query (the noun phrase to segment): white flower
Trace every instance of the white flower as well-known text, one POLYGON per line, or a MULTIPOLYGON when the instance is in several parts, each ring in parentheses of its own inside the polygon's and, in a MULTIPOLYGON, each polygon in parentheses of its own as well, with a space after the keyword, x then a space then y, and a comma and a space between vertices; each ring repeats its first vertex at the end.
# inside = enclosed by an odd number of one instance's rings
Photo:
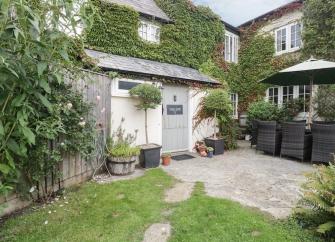
POLYGON ((34 186, 30 188, 29 192, 32 193, 35 191, 36 187, 37 186, 34 186))
POLYGON ((101 96, 97 95, 96 98, 97 101, 100 101, 101 100, 101 96))
POLYGON ((71 109, 73 107, 72 103, 67 103, 66 107, 69 109, 71 109))
POLYGON ((65 143, 63 142, 59 145, 64 146, 65 146, 65 143))
POLYGON ((86 122, 84 121, 82 121, 78 123, 80 127, 81 125, 83 128, 86 124, 86 122))
POLYGON ((44 223, 46 226, 48 224, 48 220, 47 219, 44 223))
POLYGON ((85 118, 81 117, 80 120, 83 121, 84 119, 85 118))
POLYGON ((51 214, 51 211, 48 211, 49 214, 51 214))
POLYGON ((101 111, 101 113, 104 113, 106 110, 104 107, 101 111))

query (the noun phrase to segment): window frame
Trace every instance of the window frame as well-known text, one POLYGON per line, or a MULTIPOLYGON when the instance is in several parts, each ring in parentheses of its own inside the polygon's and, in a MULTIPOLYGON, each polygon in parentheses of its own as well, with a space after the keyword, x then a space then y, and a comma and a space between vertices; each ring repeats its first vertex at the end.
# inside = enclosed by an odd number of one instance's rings
MULTIPOLYGON (((295 21, 295 22, 288 24, 279 28, 275 29, 275 53, 277 56, 280 55, 287 53, 294 52, 301 49, 303 46, 302 36, 303 24, 299 21, 295 21), (292 27, 296 26, 299 25, 300 25, 300 46, 296 46, 292 47, 292 36, 293 38, 292 31, 292 27), (279 45, 279 41, 278 43, 279 38, 280 37, 281 41, 283 40, 282 37, 282 33, 285 29, 286 34, 285 38, 285 42, 286 46, 285 50, 282 49, 282 42, 281 44, 281 48, 280 50, 278 49, 279 45), (280 34, 280 36, 279 36, 279 32, 280 34)), ((294 31, 295 35, 293 36, 297 37, 297 31, 294 31)), ((296 43, 296 42, 298 38, 295 39, 295 45, 296 43)))
POLYGON ((238 63, 238 57, 240 38, 239 36, 235 34, 228 31, 225 32, 224 49, 224 60, 230 63, 238 63))
POLYGON ((152 44, 160 44, 161 27, 158 23, 141 19, 140 22, 138 29, 138 34, 139 38, 143 41, 148 42, 152 44), (145 31, 144 30, 143 26, 146 26, 145 31))
MULTIPOLYGON (((119 83, 120 81, 136 83, 140 84, 147 83, 143 80, 132 79, 124 78, 115 78, 117 79, 113 79, 112 84, 112 96, 125 97, 130 97, 129 90, 121 89, 119 89, 119 83)), ((151 84, 153 83, 147 82, 151 84)))
POLYGON ((232 115, 234 119, 238 119, 238 93, 230 93, 230 99, 232 103, 233 109, 233 113, 232 115))

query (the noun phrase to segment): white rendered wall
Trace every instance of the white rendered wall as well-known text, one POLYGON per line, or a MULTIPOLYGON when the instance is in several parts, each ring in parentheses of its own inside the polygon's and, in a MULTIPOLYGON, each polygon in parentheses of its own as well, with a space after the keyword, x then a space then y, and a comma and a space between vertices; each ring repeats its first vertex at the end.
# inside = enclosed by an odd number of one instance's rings
POLYGON ((189 97, 190 97, 189 105, 190 109, 190 121, 192 125, 190 125, 191 129, 190 131, 190 135, 189 139, 191 140, 189 149, 191 152, 193 148, 196 141, 200 141, 207 137, 212 136, 214 132, 213 125, 214 121, 208 121, 210 120, 204 121, 193 131, 193 127, 194 123, 193 119, 198 109, 198 106, 201 100, 205 95, 205 91, 200 91, 197 89, 190 89, 189 97))
MULTIPOLYGON (((124 96, 114 95, 112 90, 111 107, 111 123, 111 132, 115 132, 119 126, 122 118, 126 118, 123 127, 127 133, 133 133, 138 129, 138 136, 136 141, 136 145, 140 145, 145 144, 145 115, 143 110, 139 110, 134 106, 139 102, 135 99, 130 97, 124 96)), ((148 131, 149 143, 162 144, 162 110, 161 105, 154 110, 148 110, 148 131)), ((118 80, 113 80, 114 83, 118 80)))
POLYGON ((303 16, 303 14, 302 10, 296 10, 296 11, 288 13, 277 19, 270 21, 263 26, 259 31, 259 33, 267 33, 274 34, 274 31, 277 29, 290 24, 301 20, 303 16))

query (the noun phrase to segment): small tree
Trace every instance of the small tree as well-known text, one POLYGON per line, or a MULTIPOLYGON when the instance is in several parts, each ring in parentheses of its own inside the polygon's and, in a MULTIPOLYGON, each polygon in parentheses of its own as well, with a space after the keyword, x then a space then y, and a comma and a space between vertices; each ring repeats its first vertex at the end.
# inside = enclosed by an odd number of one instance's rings
POLYGON ((147 113, 148 109, 154 109, 159 105, 161 104, 162 100, 162 96, 160 90, 156 86, 148 84, 141 84, 131 89, 129 93, 132 97, 136 97, 140 99, 140 103, 135 106, 140 110, 144 110, 145 112, 145 126, 146 144, 148 144, 149 143, 148 138, 148 130, 147 117, 147 113))
MULTIPOLYGON (((232 105, 229 96, 227 92, 221 89, 215 89, 210 91, 208 95, 204 98, 204 107, 206 112, 209 116, 214 117, 215 123, 217 120, 217 115, 224 116, 228 116, 232 115, 232 105)), ((214 124, 214 139, 216 139, 217 138, 216 133, 216 124, 214 124)))

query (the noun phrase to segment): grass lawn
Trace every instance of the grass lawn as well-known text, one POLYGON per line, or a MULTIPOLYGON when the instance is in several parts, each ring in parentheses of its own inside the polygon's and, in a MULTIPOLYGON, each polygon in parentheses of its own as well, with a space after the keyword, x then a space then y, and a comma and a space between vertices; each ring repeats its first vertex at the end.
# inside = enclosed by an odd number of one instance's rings
POLYGON ((242 206, 237 203, 226 200, 211 198, 205 195, 201 184, 197 185, 192 197, 188 201, 172 205, 167 204, 163 201, 164 190, 172 186, 175 181, 160 169, 148 171, 145 176, 135 180, 118 182, 113 184, 99 185, 92 182, 87 183, 76 191, 67 192, 66 199, 61 199, 53 204, 11 219, 4 224, 0 231, 0 241, 108 241, 123 242, 142 241, 145 229, 153 223, 170 221, 173 228, 171 241, 186 241, 190 242, 197 241, 277 241, 317 241, 293 223, 274 221, 259 212, 242 206), (163 211, 172 210, 172 214, 165 217, 163 211))

